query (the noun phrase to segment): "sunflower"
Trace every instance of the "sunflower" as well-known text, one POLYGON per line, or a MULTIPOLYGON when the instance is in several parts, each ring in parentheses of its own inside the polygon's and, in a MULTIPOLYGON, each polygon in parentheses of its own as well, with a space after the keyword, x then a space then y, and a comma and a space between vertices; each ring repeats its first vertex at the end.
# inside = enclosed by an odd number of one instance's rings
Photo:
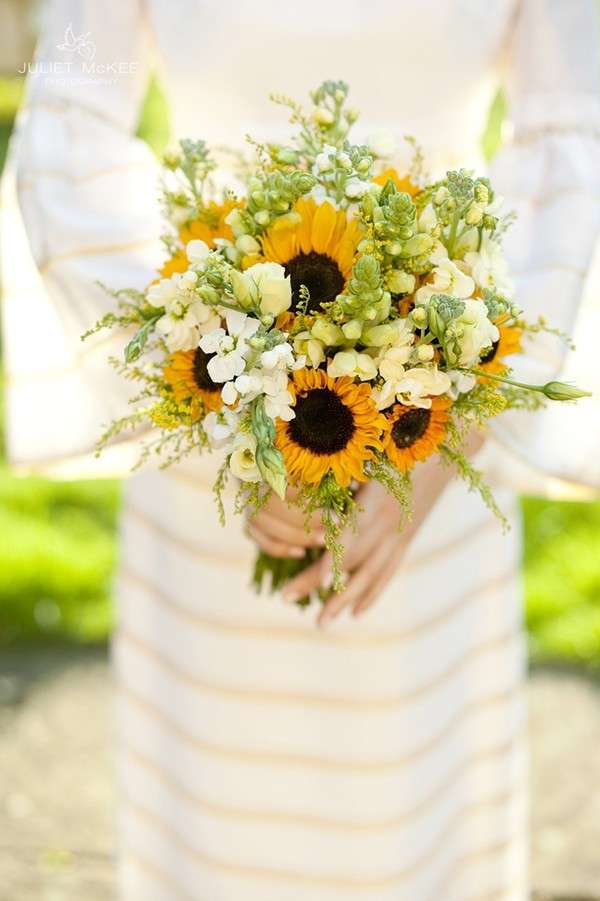
POLYGON ((328 202, 317 205, 313 199, 302 198, 295 204, 294 211, 300 219, 296 222, 275 223, 262 238, 263 260, 281 263, 291 279, 292 295, 292 311, 295 311, 300 298, 300 288, 303 284, 308 290, 310 295, 309 312, 318 312, 322 304, 334 300, 343 290, 351 271, 358 244, 362 236, 361 227, 356 220, 349 221, 345 211, 337 210, 328 202))
POLYGON ((200 347, 190 350, 178 351, 171 355, 168 365, 164 369, 163 374, 166 382, 171 386, 175 399, 179 402, 190 401, 190 414, 193 421, 197 420, 206 412, 219 410, 222 405, 221 392, 221 386, 213 382, 207 370, 207 365, 212 355, 206 353, 200 347))
POLYGON ((414 184, 408 175, 401 177, 395 168, 388 168, 373 178, 373 182, 384 187, 388 180, 391 180, 399 191, 407 193, 413 198, 420 193, 420 188, 414 184))
POLYGON ((176 251, 174 255, 165 262, 159 271, 160 278, 169 278, 176 273, 183 273, 187 271, 189 267, 189 263, 185 251, 181 249, 176 251))
POLYGON ((435 452, 444 439, 449 418, 447 410, 451 406, 451 402, 445 398, 433 397, 431 408, 426 409, 398 404, 393 407, 388 417, 389 427, 384 436, 384 449, 388 458, 398 470, 405 472, 412 468, 416 462, 424 460, 435 452))
POLYGON ((378 412, 370 395, 370 385, 357 384, 349 377, 331 378, 322 370, 304 369, 296 372, 288 387, 295 399, 295 418, 288 422, 277 420, 276 446, 281 450, 291 481, 317 484, 329 471, 333 472, 339 485, 347 487, 353 479, 366 482, 363 466, 364 462, 373 458, 375 450, 382 450, 381 434, 386 425, 385 417, 378 412))
POLYGON ((215 239, 223 238, 233 242, 234 238, 231 228, 225 221, 227 217, 232 210, 241 206, 240 202, 235 200, 228 200, 221 204, 210 201, 203 210, 202 217, 189 221, 180 228, 179 234, 184 245, 193 240, 203 240, 212 250, 215 246, 215 239))
POLYGON ((478 368, 493 374, 503 374, 508 368, 504 361, 504 357, 521 352, 521 342, 522 330, 515 326, 503 326, 499 325, 499 339, 493 343, 492 347, 481 359, 478 368))

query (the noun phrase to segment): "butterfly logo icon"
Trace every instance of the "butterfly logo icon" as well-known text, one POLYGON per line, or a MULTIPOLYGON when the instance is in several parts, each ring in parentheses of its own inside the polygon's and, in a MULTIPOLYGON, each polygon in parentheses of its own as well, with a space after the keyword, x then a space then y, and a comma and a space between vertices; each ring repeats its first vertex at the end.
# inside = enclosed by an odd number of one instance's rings
POLYGON ((94 42, 89 39, 90 32, 76 36, 71 22, 66 29, 64 42, 57 45, 57 49, 76 53, 88 62, 92 62, 96 54, 96 46, 94 42))

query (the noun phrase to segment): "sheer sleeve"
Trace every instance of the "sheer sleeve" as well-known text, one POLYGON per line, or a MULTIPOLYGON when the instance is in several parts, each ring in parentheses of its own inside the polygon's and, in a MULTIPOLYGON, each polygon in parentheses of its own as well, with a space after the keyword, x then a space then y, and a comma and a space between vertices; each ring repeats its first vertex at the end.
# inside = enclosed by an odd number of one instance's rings
POLYGON ((509 413, 499 418, 490 432, 506 453, 495 456, 499 469, 514 474, 517 488, 537 490, 541 476, 594 486, 600 485, 600 369, 597 342, 591 347, 590 333, 599 334, 600 305, 598 299, 598 241, 600 221, 600 108, 598 96, 598 26, 594 0, 521 0, 510 47, 507 82, 511 136, 495 160, 491 171, 494 186, 517 213, 517 220, 506 235, 506 250, 515 275, 516 300, 532 321, 543 315, 549 323, 576 337, 579 352, 566 354, 564 346, 555 336, 539 336, 525 345, 526 355, 516 363, 516 377, 539 384, 559 376, 570 377, 596 393, 594 399, 573 404, 556 404, 537 414, 509 413))
MULTIPOLYGON (((83 344, 79 336, 115 303, 99 285, 141 287, 149 281, 160 254, 160 225, 157 200, 158 166, 147 146, 133 136, 149 73, 150 48, 139 0, 99 3, 90 0, 51 0, 27 87, 25 104, 20 112, 3 183, 2 232, 3 327, 7 381, 7 432, 9 455, 14 463, 59 471, 69 464, 69 473, 87 471, 101 427, 125 410, 123 380, 113 372, 106 359, 120 351, 124 336, 99 336, 83 344)), ((101 462, 113 469, 114 457, 109 453, 101 462)))

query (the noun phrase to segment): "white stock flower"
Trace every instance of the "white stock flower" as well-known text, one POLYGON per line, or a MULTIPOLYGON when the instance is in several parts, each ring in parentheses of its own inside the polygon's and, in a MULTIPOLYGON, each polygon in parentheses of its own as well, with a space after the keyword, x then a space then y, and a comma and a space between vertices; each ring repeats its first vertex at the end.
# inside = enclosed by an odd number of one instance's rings
POLYGON ((261 474, 256 461, 256 451, 257 445, 256 438, 252 434, 244 432, 237 435, 235 439, 232 453, 229 461, 229 465, 232 472, 236 477, 243 481, 252 482, 256 482, 261 480, 261 474))
POLYGON ((334 162, 337 151, 335 146, 327 144, 323 146, 323 150, 316 156, 315 161, 317 172, 326 172, 331 171, 334 167, 334 162))
POLYGON ((269 350, 263 351, 260 357, 260 361, 263 368, 270 369, 291 369, 296 368, 296 360, 291 345, 287 342, 283 342, 269 350))
POLYGON ((475 385, 477 380, 476 377, 469 373, 465 373, 458 370, 452 370, 447 372, 451 381, 451 385, 448 391, 448 395, 452 400, 456 400, 460 394, 469 392, 475 385))
POLYGON ((207 364, 208 373, 214 382, 228 382, 243 373, 246 365, 245 357, 249 349, 248 340, 254 335, 260 324, 258 320, 236 310, 227 310, 225 315, 226 321, 226 329, 218 328, 204 335, 198 344, 205 353, 214 354, 207 364))
POLYGON ((490 347, 493 343, 499 339, 499 331, 496 325, 489 320, 486 304, 479 300, 465 299, 465 311, 452 324, 458 327, 457 340, 461 351, 458 364, 465 367, 473 366, 478 362, 483 350, 490 347))
POLYGON ((377 374, 377 366, 372 357, 367 354, 358 352, 354 350, 338 351, 329 363, 327 369, 328 375, 334 378, 345 376, 357 377, 362 381, 373 380, 377 374))
POLYGON ((225 449, 229 450, 233 445, 234 439, 237 432, 238 422, 238 416, 234 411, 227 409, 223 409, 218 412, 209 412, 204 418, 202 424, 207 436, 210 447, 214 449, 225 449))
POLYGON ((396 384, 396 398, 404 404, 425 408, 431 408, 431 396, 446 394, 451 385, 450 376, 434 367, 430 368, 416 367, 405 371, 404 375, 396 384))
POLYGON ((495 287, 502 295, 512 295, 513 285, 509 275, 508 265, 499 242, 493 240, 485 234, 482 238, 479 250, 470 252, 465 255, 465 262, 469 267, 474 280, 482 288, 488 288, 495 287))
POLYGON ((475 284, 473 278, 465 273, 452 261, 448 257, 442 258, 441 255, 436 257, 439 261, 432 271, 432 280, 418 289, 415 295, 415 301, 419 304, 426 304, 433 294, 442 293, 463 299, 470 297, 475 289, 475 284))
POLYGON ((305 356, 312 366, 316 369, 325 359, 325 344, 320 340, 313 337, 309 331, 304 331, 294 335, 294 349, 297 354, 305 356))
POLYGON ((186 246, 186 252, 189 262, 193 265, 202 266, 210 252, 208 245, 203 240, 195 239, 188 242, 186 246))
POLYGON ((351 177, 346 183, 345 188, 345 196, 349 199, 353 200, 360 199, 369 189, 369 185, 367 182, 355 177, 351 177))
POLYGON ((428 203, 424 208, 418 217, 418 231, 428 233, 434 230, 438 223, 437 217, 432 203, 428 203))
POLYGON ((199 336, 206 331, 211 331, 220 325, 220 316, 216 311, 199 300, 193 292, 197 279, 196 273, 191 272, 176 274, 168 279, 162 279, 157 283, 149 287, 146 293, 147 300, 154 306, 165 310, 164 315, 157 321, 156 328, 163 336, 171 352, 189 349, 197 346, 199 336))

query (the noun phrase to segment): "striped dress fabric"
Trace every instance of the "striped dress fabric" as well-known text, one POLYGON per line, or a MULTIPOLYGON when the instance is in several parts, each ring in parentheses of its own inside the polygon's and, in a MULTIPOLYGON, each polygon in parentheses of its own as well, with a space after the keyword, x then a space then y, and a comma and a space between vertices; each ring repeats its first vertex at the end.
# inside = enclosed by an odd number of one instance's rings
POLYGON ((347 901, 522 899, 526 898, 526 791, 523 731, 521 602, 515 574, 519 551, 518 528, 504 537, 497 521, 459 484, 451 486, 431 514, 401 569, 376 606, 363 619, 342 618, 324 631, 314 629, 314 610, 302 610, 269 596, 257 598, 248 585, 253 552, 236 518, 222 530, 214 523, 211 465, 206 464, 137 477, 128 485, 123 522, 123 564, 119 579, 120 613, 114 652, 117 677, 123 892, 126 899, 243 899, 250 901, 347 901))
MULTIPOLYGON (((286 112, 266 99, 273 89, 302 100, 325 77, 349 81, 352 104, 363 111, 354 135, 359 142, 384 129, 398 141, 410 133, 422 143, 431 176, 459 166, 482 168, 480 138, 496 88, 505 85, 509 112, 504 146, 493 162, 493 185, 519 215, 504 244, 515 279, 515 297, 533 322, 540 314, 569 334, 578 315, 583 355, 569 356, 570 378, 597 391, 595 400, 568 415, 503 416, 479 460, 514 528, 508 535, 463 484, 451 484, 432 511, 385 593, 363 619, 343 616, 324 631, 314 628, 314 610, 301 611, 275 597, 256 597, 248 585, 253 552, 238 518, 219 528, 211 494, 216 463, 189 460, 174 469, 136 474, 125 487, 115 649, 120 901, 526 901, 527 790, 523 700, 524 649, 519 578, 520 532, 514 490, 540 487, 549 475, 575 482, 600 481, 597 287, 600 177, 596 0, 340 0, 282 3, 275 0, 47 0, 41 40, 3 178, 0 217, 8 447, 13 462, 30 469, 70 477, 128 470, 137 455, 137 437, 113 444, 98 461, 92 453, 102 425, 127 411, 124 382, 107 364, 107 354, 119 355, 124 336, 81 343, 80 335, 115 304, 101 285, 146 287, 162 259, 157 160, 135 133, 149 75, 158 64, 168 100, 174 137, 204 137, 212 147, 237 146, 247 132, 260 140, 287 140, 286 112), (96 64, 117 66, 116 76, 80 78, 81 62, 65 47, 67 26, 94 46, 96 64), (57 62, 63 65, 59 78, 47 76, 57 62)), ((517 377, 539 383, 559 374, 564 356, 554 338, 540 338, 517 368, 517 377)), ((392 163, 405 168, 408 158, 401 150, 392 163)))

